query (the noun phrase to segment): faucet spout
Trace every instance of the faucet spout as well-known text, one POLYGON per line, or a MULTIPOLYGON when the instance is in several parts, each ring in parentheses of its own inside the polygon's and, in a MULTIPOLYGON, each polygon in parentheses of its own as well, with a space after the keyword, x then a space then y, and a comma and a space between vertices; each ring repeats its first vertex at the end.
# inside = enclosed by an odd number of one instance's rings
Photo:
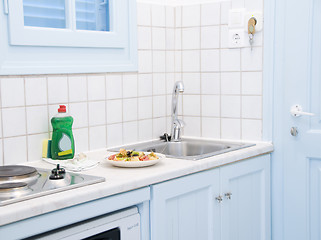
POLYGON ((177 82, 176 82, 173 89, 172 98, 172 122, 171 141, 180 141, 180 134, 181 130, 184 126, 185 125, 183 121, 178 119, 178 99, 179 93, 183 93, 184 91, 184 86, 183 82, 179 81, 177 82))

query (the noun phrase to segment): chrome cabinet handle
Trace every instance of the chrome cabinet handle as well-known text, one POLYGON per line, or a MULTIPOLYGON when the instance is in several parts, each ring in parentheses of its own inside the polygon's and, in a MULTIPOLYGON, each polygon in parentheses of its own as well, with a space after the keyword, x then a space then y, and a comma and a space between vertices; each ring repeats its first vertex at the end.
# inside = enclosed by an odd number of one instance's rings
POLYGON ((232 193, 228 192, 230 193, 225 193, 225 197, 230 200, 232 195, 232 193))
POLYGON ((303 113, 303 109, 302 106, 301 106, 297 104, 297 105, 292 106, 290 112, 293 117, 308 116, 315 116, 315 114, 314 113, 304 112, 303 113))
POLYGON ((223 200, 222 196, 220 194, 219 196, 215 198, 220 204, 223 200))

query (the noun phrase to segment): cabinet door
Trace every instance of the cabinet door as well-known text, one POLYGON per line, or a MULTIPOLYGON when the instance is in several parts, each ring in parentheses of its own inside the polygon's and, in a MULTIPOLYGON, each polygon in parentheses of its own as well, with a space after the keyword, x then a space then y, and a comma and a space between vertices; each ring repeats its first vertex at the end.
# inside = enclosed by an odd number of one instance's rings
POLYGON ((267 240, 271 238, 270 227, 270 155, 265 155, 230 165, 221 168, 221 187, 224 198, 222 202, 222 239, 227 240, 267 240), (230 200, 226 194, 231 193, 230 200))
POLYGON ((219 169, 206 171, 151 186, 151 192, 152 196, 151 201, 151 240, 193 240, 198 239, 207 240, 220 239, 220 207, 215 198, 219 193, 219 169))

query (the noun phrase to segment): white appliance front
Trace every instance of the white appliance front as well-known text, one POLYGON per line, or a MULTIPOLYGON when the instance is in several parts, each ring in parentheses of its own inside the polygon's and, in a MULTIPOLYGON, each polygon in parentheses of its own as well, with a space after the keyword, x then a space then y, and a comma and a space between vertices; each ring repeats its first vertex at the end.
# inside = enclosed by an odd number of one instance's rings
POLYGON ((36 236, 36 239, 56 240, 60 239, 69 240, 89 239, 92 240, 100 239, 117 240, 140 240, 140 216, 137 207, 133 207, 131 208, 104 215, 74 224, 58 229, 52 231, 47 233, 36 236))

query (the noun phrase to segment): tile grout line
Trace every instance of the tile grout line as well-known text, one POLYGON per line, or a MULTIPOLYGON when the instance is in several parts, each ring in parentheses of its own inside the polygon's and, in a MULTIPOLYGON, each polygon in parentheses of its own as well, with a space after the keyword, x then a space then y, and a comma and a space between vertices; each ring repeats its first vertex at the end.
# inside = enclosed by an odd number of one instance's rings
POLYGON ((220 21, 219 34, 219 49, 220 47, 219 54, 219 71, 220 69, 219 78, 219 126, 219 135, 221 140, 222 138, 222 102, 222 90, 221 92, 222 85, 221 78, 222 80, 221 62, 221 57, 222 39, 222 3, 220 3, 220 16, 219 23, 220 21))
POLYGON ((221 16, 222 18, 221 3, 220 5, 220 27, 219 32, 220 36, 219 45, 220 49, 219 50, 219 71, 220 69, 219 76, 219 102, 220 100, 219 109, 219 120, 220 126, 219 128, 220 132, 219 135, 221 140, 223 135, 222 118, 222 79, 221 62, 222 49, 221 34, 221 16))
POLYGON ((28 163, 29 161, 29 155, 28 144, 29 146, 28 141, 29 141, 28 132, 28 121, 27 116, 26 99, 26 81, 25 77, 21 78, 23 79, 24 97, 24 102, 25 118, 25 129, 26 127, 25 131, 26 137, 25 135, 26 143, 26 157, 28 163))
MULTIPOLYGON (((202 87, 201 75, 202 63, 202 50, 200 50, 199 58, 200 64, 199 74, 200 86, 199 84, 200 90, 199 94, 200 98, 200 120, 199 118, 200 124, 200 131, 199 136, 203 137, 203 123, 202 118, 203 120, 203 114, 202 95, 201 91, 202 87)), ((202 4, 200 4, 200 21, 199 32, 200 36, 199 37, 200 45, 200 49, 202 49, 202 33, 201 35, 202 29, 202 4)))
POLYGON ((104 118, 105 134, 105 145, 106 149, 108 145, 108 141, 107 134, 108 136, 107 129, 107 108, 106 110, 107 106, 107 85, 108 73, 105 73, 104 76, 105 79, 104 84, 105 84, 104 86, 105 96, 104 105, 104 109, 105 113, 104 116, 105 120, 104 118))
MULTIPOLYGON (((152 125, 152 136, 154 137, 155 126, 154 121, 154 73, 154 54, 153 39, 153 35, 151 30, 151 44, 152 60, 151 58, 152 64, 151 62, 152 70, 151 78, 152 84, 152 90, 151 88, 152 96, 152 120, 153 118, 152 125)), ((152 8, 150 7, 151 29, 152 31, 154 26, 153 25, 152 12, 152 8)))
POLYGON ((88 130, 87 129, 88 137, 87 135, 88 139, 87 137, 88 150, 91 150, 90 137, 90 133, 89 118, 89 77, 87 73, 85 77, 86 81, 86 85, 87 91, 86 90, 87 96, 87 100, 86 104, 87 108, 87 128, 88 130))
POLYGON ((3 113, 2 100, 3 102, 2 95, 2 83, 3 79, 1 77, 0 82, 0 98, 1 114, 1 143, 2 151, 1 153, 2 161, 1 165, 4 165, 5 161, 4 163, 4 136, 3 129, 4 131, 3 124, 3 113))
POLYGON ((46 92, 47 108, 47 116, 48 130, 47 135, 48 133, 48 139, 50 139, 50 126, 51 122, 50 119, 49 102, 49 90, 48 77, 46 77, 48 76, 44 77, 46 85, 46 92))

